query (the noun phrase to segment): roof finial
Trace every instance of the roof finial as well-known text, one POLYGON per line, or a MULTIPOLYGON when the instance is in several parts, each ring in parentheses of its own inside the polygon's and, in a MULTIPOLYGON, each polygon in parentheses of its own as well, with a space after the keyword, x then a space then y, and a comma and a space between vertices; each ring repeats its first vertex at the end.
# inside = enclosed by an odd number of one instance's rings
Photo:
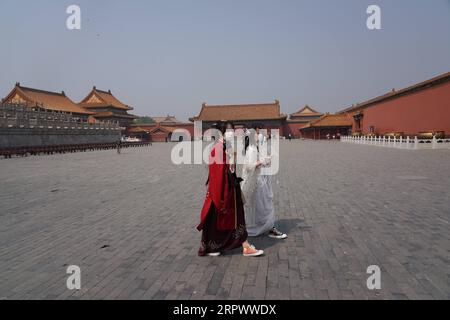
POLYGON ((65 96, 65 92, 63 91, 61 91, 61 93, 64 97, 65 96))
POLYGON ((20 86, 20 82, 16 82, 15 86, 19 87, 20 86))
POLYGON ((108 89, 108 93, 111 94, 112 93, 110 89, 108 89))
POLYGON ((202 105, 203 108, 206 107, 206 102, 203 102, 202 105))
POLYGON ((94 84, 93 89, 94 90, 96 90, 96 86, 94 84))

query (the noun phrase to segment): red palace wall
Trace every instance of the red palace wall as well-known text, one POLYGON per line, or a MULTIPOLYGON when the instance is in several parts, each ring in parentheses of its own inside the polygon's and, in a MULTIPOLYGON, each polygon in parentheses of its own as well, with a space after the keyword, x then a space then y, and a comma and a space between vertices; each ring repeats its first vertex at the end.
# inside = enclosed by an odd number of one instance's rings
MULTIPOLYGON (((302 136, 302 138, 307 139, 311 139, 311 140, 315 139, 314 135, 314 131, 312 130, 308 130, 306 131, 301 134, 302 136)), ((318 135, 318 134, 316 131, 316 139, 318 135)))
POLYGON ((347 128, 316 128, 316 130, 312 129, 308 130, 304 130, 302 133, 302 138, 306 139, 323 140, 328 139, 327 135, 329 135, 329 139, 333 141, 333 135, 335 140, 340 138, 340 136, 344 136, 349 134, 349 129, 347 128))
MULTIPOLYGON (((173 129, 186 130, 189 132, 191 140, 194 139, 194 125, 190 123, 188 123, 184 124, 170 125, 170 128, 173 129)), ((167 142, 172 142, 172 134, 174 133, 161 134, 163 133, 159 132, 151 135, 152 141, 159 142, 165 142, 167 137, 167 142)), ((187 137, 183 138, 186 142, 187 137)))
MULTIPOLYGON (((191 139, 195 138, 194 137, 194 127, 193 123, 184 123, 180 124, 173 124, 168 126, 169 129, 166 131, 162 130, 162 131, 159 130, 144 137, 145 140, 148 140, 154 142, 171 142, 171 134, 172 134, 170 129, 184 129, 188 131, 191 136, 191 139)), ((139 125, 139 127, 149 131, 149 132, 156 128, 158 126, 155 124, 151 124, 147 125, 145 124, 141 124, 143 125, 139 125)), ((166 126, 162 125, 161 127, 163 128, 166 126)))
POLYGON ((264 129, 266 129, 268 134, 271 134, 272 132, 272 130, 279 130, 279 135, 282 136, 284 135, 284 129, 282 125, 278 126, 270 125, 272 126, 268 125, 270 126, 264 126, 264 129))
POLYGON ((155 142, 168 142, 170 141, 168 136, 169 135, 163 132, 159 132, 150 135, 150 141, 155 142))
POLYGON ((375 133, 380 135, 392 132, 402 132, 406 135, 413 136, 420 132, 441 131, 445 131, 446 135, 450 137, 450 82, 448 82, 437 86, 378 104, 367 108, 363 112, 364 116, 362 120, 362 130, 364 134, 369 133, 372 125, 375 129, 375 133))
POLYGON ((293 138, 302 138, 302 134, 300 131, 301 128, 305 127, 306 124, 305 123, 301 123, 289 122, 289 121, 284 124, 284 134, 286 137, 290 134, 289 133, 291 134, 293 138))
POLYGON ((185 123, 187 124, 183 124, 174 126, 172 127, 179 129, 184 129, 188 131, 189 131, 190 134, 192 139, 194 138, 194 124, 192 123, 185 123))

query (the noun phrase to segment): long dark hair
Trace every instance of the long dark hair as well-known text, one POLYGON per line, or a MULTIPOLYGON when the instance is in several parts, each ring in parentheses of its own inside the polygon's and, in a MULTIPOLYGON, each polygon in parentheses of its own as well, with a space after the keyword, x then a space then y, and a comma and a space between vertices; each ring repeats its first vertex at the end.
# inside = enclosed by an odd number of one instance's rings
POLYGON ((226 126, 225 122, 221 121, 215 123, 211 126, 214 130, 215 129, 221 132, 223 136, 223 134, 224 134, 226 130, 226 126))
MULTIPOLYGON (((244 154, 248 153, 247 152, 247 150, 250 145, 250 137, 252 137, 252 143, 255 143, 256 129, 259 129, 260 127, 256 125, 255 125, 251 127, 253 128, 247 131, 250 132, 248 133, 250 134, 245 136, 245 143, 244 154)), ((256 142, 256 146, 259 152, 259 150, 258 145, 256 142)))
POLYGON ((235 127, 234 123, 230 121, 226 121, 224 124, 225 128, 225 132, 228 128, 226 128, 230 125, 233 130, 235 129, 235 127))
MULTIPOLYGON (((221 134, 223 138, 224 135, 226 130, 225 122, 221 121, 215 122, 217 123, 212 124, 211 128, 214 129, 218 130, 221 134)), ((218 141, 220 137, 217 137, 213 136, 214 140, 217 141, 218 141)))
POLYGON ((250 143, 249 144, 249 140, 250 140, 248 135, 245 136, 245 141, 244 154, 246 154, 248 148, 250 143))

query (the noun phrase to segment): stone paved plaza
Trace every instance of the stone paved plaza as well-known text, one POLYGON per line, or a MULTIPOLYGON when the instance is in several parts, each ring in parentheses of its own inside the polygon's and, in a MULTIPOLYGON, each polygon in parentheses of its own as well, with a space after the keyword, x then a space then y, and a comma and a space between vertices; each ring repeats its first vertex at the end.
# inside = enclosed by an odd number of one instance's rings
POLYGON ((281 173, 274 179, 275 203, 281 229, 290 235, 286 241, 278 241, 263 237, 250 240, 265 251, 265 256, 258 258, 243 258, 238 250, 217 258, 197 257, 200 235, 195 229, 204 197, 207 172, 205 166, 176 166, 170 163, 171 144, 155 144, 150 147, 124 150, 120 156, 114 151, 104 151, 0 160, 0 299, 450 299, 450 150, 425 150, 411 151, 331 142, 287 141, 281 143, 281 173), (78 265, 81 269, 81 291, 69 291, 66 287, 68 265, 78 265), (380 265, 382 290, 367 290, 367 267, 371 265, 380 265))

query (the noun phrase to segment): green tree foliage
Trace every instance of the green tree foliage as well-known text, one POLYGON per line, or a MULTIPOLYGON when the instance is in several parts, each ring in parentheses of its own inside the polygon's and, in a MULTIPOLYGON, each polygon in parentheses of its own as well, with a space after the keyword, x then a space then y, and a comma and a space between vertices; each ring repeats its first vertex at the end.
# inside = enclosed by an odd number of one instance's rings
POLYGON ((146 116, 142 116, 144 117, 140 117, 134 120, 134 124, 151 124, 156 122, 152 119, 153 118, 146 116))

